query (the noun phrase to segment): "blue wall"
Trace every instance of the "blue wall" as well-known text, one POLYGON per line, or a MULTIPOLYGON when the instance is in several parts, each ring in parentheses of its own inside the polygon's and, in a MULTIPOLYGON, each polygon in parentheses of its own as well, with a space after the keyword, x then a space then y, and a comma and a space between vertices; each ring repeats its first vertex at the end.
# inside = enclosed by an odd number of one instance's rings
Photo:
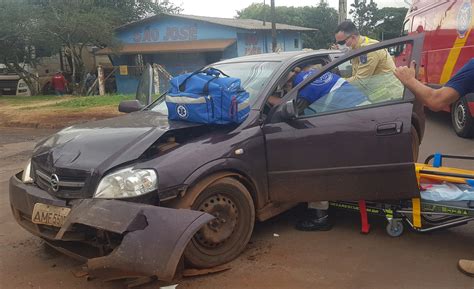
MULTIPOLYGON (((272 51, 271 31, 247 30, 204 22, 165 15, 153 22, 143 23, 117 32, 116 36, 123 44, 136 44, 201 40, 222 39, 236 39, 236 43, 230 46, 222 52, 184 53, 162 53, 143 56, 144 63, 150 62, 162 65, 173 76, 186 72, 193 71, 205 65, 224 59, 253 54, 267 53, 272 51)), ((295 31, 279 31, 277 37, 278 47, 283 51, 301 50, 302 46, 300 33, 295 31), (294 48, 294 42, 298 38, 299 48, 294 48)), ((126 76, 120 75, 117 70, 116 75, 117 89, 118 93, 135 93, 139 79, 138 74, 130 73, 126 76)), ((134 65, 132 55, 124 55, 112 58, 113 65, 134 65)))

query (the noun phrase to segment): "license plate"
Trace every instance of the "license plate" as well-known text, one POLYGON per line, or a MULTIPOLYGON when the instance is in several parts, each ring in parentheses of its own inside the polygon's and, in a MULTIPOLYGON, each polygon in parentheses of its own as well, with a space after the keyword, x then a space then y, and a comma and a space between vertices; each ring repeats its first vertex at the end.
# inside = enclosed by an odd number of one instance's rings
POLYGON ((10 88, 3 88, 4 91, 10 91, 12 89, 10 88))
POLYGON ((40 203, 36 203, 33 210, 32 218, 32 222, 36 224, 51 225, 51 226, 60 227, 63 225, 71 209, 66 207, 61 207, 44 204, 40 203))

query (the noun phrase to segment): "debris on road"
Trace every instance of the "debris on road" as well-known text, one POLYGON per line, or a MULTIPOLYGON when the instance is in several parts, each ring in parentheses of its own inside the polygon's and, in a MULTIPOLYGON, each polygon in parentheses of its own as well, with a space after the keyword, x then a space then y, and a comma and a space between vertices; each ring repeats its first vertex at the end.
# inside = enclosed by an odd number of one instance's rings
POLYGON ((231 266, 227 265, 223 265, 221 266, 217 266, 212 268, 202 269, 193 269, 195 268, 189 269, 185 269, 182 274, 184 278, 185 277, 192 277, 205 275, 217 273, 229 270, 231 269, 231 266))

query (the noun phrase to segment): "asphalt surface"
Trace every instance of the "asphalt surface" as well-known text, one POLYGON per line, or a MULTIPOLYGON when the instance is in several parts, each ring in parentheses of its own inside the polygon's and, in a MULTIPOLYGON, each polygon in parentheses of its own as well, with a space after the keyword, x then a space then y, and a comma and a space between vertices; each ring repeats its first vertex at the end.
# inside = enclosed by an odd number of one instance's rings
MULTIPOLYGON (((230 263, 231 269, 217 274, 177 280, 178 288, 385 288, 425 288, 474 289, 474 279, 458 272, 456 265, 459 258, 474 259, 474 223, 441 231, 423 234, 413 232, 407 229, 400 238, 391 238, 385 232, 385 221, 378 218, 371 218, 371 232, 367 235, 360 234, 359 215, 337 212, 332 215, 336 226, 329 232, 300 232, 293 229, 294 222, 301 209, 297 208, 266 222, 257 224, 251 242, 243 254, 236 260, 230 263)), ((20 228, 11 215, 8 198, 8 178, 24 166, 35 143, 55 131, 44 130, 0 128, 0 288, 127 288, 124 282, 105 282, 76 277, 72 273, 80 264, 45 247, 40 240, 20 228)), ((450 127, 449 114, 428 114, 425 137, 421 146, 420 161, 433 152, 474 156, 474 141, 457 137, 450 127)), ((460 167, 474 169, 474 162, 453 161, 445 164, 460 167)), ((160 284, 155 282, 140 288, 159 288, 160 284)))

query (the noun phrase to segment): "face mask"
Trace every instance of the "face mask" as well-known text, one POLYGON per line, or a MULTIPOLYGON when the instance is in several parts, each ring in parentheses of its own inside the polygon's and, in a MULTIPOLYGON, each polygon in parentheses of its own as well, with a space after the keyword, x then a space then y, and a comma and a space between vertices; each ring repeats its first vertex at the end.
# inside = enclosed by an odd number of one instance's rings
POLYGON ((351 47, 350 47, 345 44, 341 45, 338 45, 339 50, 340 50, 344 53, 346 53, 350 51, 351 49, 351 47))

